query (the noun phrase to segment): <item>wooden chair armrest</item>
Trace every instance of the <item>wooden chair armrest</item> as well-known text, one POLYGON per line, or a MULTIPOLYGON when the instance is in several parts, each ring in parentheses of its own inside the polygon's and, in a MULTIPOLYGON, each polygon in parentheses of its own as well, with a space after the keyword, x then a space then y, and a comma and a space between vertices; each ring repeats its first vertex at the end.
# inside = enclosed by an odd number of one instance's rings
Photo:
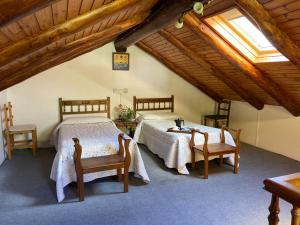
POLYGON ((235 129, 227 127, 224 124, 221 129, 221 143, 225 143, 225 136, 224 132, 225 130, 228 131, 234 132, 235 134, 236 145, 239 146, 240 146, 240 139, 241 129, 235 129))
POLYGON ((118 136, 119 148, 119 153, 122 157, 124 154, 124 149, 125 151, 125 160, 126 164, 130 164, 131 158, 131 156, 129 150, 129 146, 131 139, 125 137, 124 133, 120 133, 118 136))
POLYGON ((206 132, 202 132, 199 130, 195 129, 191 129, 191 138, 190 145, 189 143, 191 150, 195 145, 195 140, 194 142, 195 136, 195 134, 198 133, 202 135, 204 135, 204 140, 205 138, 204 145, 205 147, 203 148, 207 149, 208 139, 208 133, 206 132))
POLYGON ((222 133, 224 136, 224 130, 234 132, 237 140, 238 139, 240 138, 241 129, 235 129, 227 127, 224 125, 223 125, 221 129, 222 129, 222 133))

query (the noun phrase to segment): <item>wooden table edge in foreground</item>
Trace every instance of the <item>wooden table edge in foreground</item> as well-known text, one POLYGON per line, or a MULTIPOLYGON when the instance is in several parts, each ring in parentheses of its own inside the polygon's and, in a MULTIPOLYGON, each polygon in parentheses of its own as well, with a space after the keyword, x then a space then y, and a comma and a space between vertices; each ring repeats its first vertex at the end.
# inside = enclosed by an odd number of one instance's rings
POLYGON ((284 176, 277 177, 264 180, 264 189, 272 194, 272 198, 271 203, 269 207, 269 211, 270 213, 268 217, 269 225, 277 225, 279 222, 279 214, 280 210, 279 205, 279 198, 283 199, 293 205, 293 208, 291 212, 292 218, 291 225, 300 225, 300 172, 298 173, 292 174, 284 176))

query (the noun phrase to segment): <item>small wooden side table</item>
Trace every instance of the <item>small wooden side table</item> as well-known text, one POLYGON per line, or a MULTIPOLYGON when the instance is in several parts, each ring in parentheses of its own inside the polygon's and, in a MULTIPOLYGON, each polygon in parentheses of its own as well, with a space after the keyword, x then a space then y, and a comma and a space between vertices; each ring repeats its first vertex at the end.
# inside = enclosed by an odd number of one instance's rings
POLYGON ((271 178, 264 180, 265 190, 269 191, 272 195, 272 200, 269 209, 270 214, 268 215, 269 225, 277 225, 279 222, 279 214, 280 210, 279 205, 279 198, 281 198, 293 205, 293 208, 291 212, 292 218, 291 225, 300 225, 300 173, 296 173, 289 175, 271 178))
POLYGON ((118 128, 126 133, 131 137, 135 136, 134 135, 135 130, 138 123, 136 120, 130 121, 126 121, 118 119, 114 120, 114 122, 118 128))

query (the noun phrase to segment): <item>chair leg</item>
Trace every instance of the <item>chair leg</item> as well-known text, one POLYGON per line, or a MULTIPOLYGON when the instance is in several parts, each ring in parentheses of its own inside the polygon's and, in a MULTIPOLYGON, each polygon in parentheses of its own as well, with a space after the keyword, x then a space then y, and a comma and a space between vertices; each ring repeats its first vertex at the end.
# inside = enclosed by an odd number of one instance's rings
POLYGON ((209 164, 208 157, 206 156, 204 156, 204 179, 208 179, 208 168, 209 164))
POLYGON ((80 201, 84 201, 84 187, 83 174, 82 172, 78 172, 77 177, 77 183, 79 195, 79 199, 80 201))
POLYGON ((8 134, 6 136, 7 152, 8 160, 11 160, 12 156, 12 151, 11 140, 11 136, 12 135, 8 134))
POLYGON ((122 169, 117 169, 117 173, 118 181, 121 182, 122 180, 122 169))
POLYGON ((34 130, 32 132, 32 147, 33 155, 35 156, 36 155, 37 147, 37 132, 38 131, 34 130))
POLYGON ((128 191, 128 172, 129 168, 127 167, 125 167, 124 170, 124 192, 127 193, 128 191))
POLYGON ((195 152, 193 148, 191 151, 191 160, 192 166, 192 170, 195 170, 195 152))
POLYGON ((219 166, 222 167, 223 165, 223 155, 220 155, 219 158, 219 166))
POLYGON ((237 153, 235 153, 234 166, 234 173, 237 174, 238 172, 239 157, 239 154, 237 153))

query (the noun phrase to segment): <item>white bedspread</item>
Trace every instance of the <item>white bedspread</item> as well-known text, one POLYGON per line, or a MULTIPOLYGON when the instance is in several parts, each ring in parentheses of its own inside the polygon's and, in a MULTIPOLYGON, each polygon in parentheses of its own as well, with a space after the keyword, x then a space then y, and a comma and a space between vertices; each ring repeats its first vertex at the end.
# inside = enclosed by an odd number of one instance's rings
MULTIPOLYGON (((189 143, 191 135, 189 134, 166 132, 168 128, 172 128, 175 124, 173 120, 142 120, 138 125, 135 133, 134 140, 139 143, 145 144, 152 152, 156 154, 164 160, 166 166, 170 168, 176 168, 180 174, 189 174, 185 164, 191 162, 191 151, 189 147, 189 143)), ((189 127, 198 129, 202 132, 208 132, 209 136, 208 143, 216 143, 220 142, 220 129, 205 126, 185 121, 185 127, 189 127)), ((225 134, 225 143, 235 146, 235 143, 230 133, 226 131, 225 134)), ((204 136, 198 133, 195 136, 195 144, 200 145, 204 143, 204 136)), ((196 161, 203 160, 203 156, 196 153, 196 161)), ((233 155, 228 155, 229 157, 228 162, 233 165, 233 155)))
MULTIPOLYGON (((61 202, 65 197, 63 189, 66 186, 70 183, 77 180, 73 159, 74 147, 73 137, 79 138, 83 149, 82 156, 83 158, 103 155, 114 154, 118 151, 118 142, 117 137, 120 132, 113 122, 87 123, 71 124, 62 122, 53 132, 53 139, 57 152, 52 167, 50 178, 56 181, 56 188, 58 201, 61 202)), ((148 175, 145 168, 137 143, 133 139, 130 143, 131 162, 129 171, 134 171, 135 176, 142 178, 146 183, 150 182, 148 175)), ((84 175, 84 182, 88 182, 101 177, 116 175, 116 171, 114 170, 100 172, 87 174, 84 175)))

